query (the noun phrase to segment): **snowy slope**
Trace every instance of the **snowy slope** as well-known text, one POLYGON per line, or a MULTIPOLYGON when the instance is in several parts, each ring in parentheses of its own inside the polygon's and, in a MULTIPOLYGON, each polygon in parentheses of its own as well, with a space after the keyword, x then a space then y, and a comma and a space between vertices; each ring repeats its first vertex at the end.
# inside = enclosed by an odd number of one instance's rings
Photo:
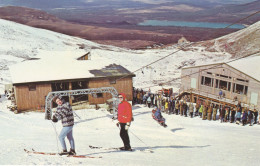
MULTIPOLYGON (((83 55, 90 51, 91 53, 91 60, 96 61, 107 61, 111 63, 119 64, 131 71, 134 71, 164 56, 171 54, 177 50, 174 46, 163 49, 139 50, 130 50, 109 46, 102 45, 78 38, 56 33, 46 30, 34 28, 0 19, 0 67, 4 69, 2 72, 6 80, 2 83, 12 82, 8 73, 8 66, 12 65, 27 59, 35 57, 54 59, 58 56, 62 58, 74 58, 80 55, 83 55), (83 45, 84 49, 79 48, 83 45)), ((141 88, 153 86, 151 90, 161 89, 158 84, 172 80, 172 79, 180 76, 180 68, 183 66, 197 65, 206 63, 211 63, 228 59, 230 56, 226 54, 207 52, 203 49, 194 47, 191 51, 180 51, 150 66, 136 72, 137 77, 134 80, 134 87, 141 88)), ((177 88, 180 81, 177 81, 163 86, 166 87, 175 87, 177 88)))
POLYGON ((50 121, 44 119, 44 113, 38 113, 32 112, 21 114, 14 114, 5 108, 6 101, 1 101, 0 110, 1 141, 0 144, 1 149, 0 154, 0 164, 17 165, 93 165, 102 165, 109 166, 113 165, 140 166, 159 166, 157 165, 169 166, 173 165, 180 166, 196 166, 201 165, 220 166, 258 166, 260 161, 259 156, 260 152, 258 140, 260 133, 258 132, 260 125, 251 126, 244 126, 216 121, 204 121, 197 117, 193 119, 175 115, 170 115, 162 114, 166 119, 168 127, 164 128, 151 118, 151 109, 139 105, 133 106, 133 112, 135 120, 130 127, 129 133, 131 144, 136 151, 132 152, 121 152, 113 150, 99 149, 90 149, 89 145, 107 148, 114 147, 120 147, 123 145, 119 135, 119 130, 111 119, 111 115, 106 111, 102 110, 76 110, 81 119, 76 118, 76 124, 74 127, 74 137, 77 154, 97 157, 101 156, 103 158, 88 158, 84 159, 76 158, 68 158, 64 156, 50 156, 24 153, 24 149, 34 149, 38 151, 49 152, 57 152, 61 150, 60 144, 56 140, 56 131, 59 133, 62 127, 60 122, 54 124, 50 121), (155 153, 148 153, 150 149, 155 153), (145 150, 144 152, 139 150, 145 150))

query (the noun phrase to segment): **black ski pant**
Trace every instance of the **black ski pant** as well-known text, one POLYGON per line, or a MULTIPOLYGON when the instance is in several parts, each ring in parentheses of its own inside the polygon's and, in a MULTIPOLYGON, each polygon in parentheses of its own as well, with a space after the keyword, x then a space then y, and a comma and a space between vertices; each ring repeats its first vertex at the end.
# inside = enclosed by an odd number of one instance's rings
POLYGON ((256 125, 257 122, 258 112, 254 112, 254 122, 256 125))
POLYGON ((126 149, 131 148, 130 143, 129 135, 128 134, 128 130, 125 129, 126 123, 120 123, 120 136, 123 142, 124 146, 126 149))

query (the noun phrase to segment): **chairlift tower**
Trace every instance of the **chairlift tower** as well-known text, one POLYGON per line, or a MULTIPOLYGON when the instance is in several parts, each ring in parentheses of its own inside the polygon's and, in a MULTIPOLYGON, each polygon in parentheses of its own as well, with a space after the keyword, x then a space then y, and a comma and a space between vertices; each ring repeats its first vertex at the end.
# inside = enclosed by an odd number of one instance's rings
POLYGON ((115 110, 118 104, 118 102, 117 98, 118 94, 117 90, 113 87, 102 87, 100 88, 82 89, 77 90, 73 90, 59 91, 49 92, 45 100, 45 119, 47 120, 51 120, 52 114, 52 102, 55 96, 71 96, 88 94, 105 93, 111 93, 113 100, 113 115, 115 118, 115 110))

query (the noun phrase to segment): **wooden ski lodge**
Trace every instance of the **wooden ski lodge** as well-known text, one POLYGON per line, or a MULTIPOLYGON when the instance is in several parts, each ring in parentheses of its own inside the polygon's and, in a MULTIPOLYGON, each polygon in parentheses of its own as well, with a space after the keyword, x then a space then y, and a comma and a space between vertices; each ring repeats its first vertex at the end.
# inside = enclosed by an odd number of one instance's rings
POLYGON ((245 58, 228 63, 220 63, 203 65, 199 66, 189 67, 183 68, 181 73, 182 77, 181 84, 180 93, 184 94, 185 93, 191 95, 193 99, 199 98, 221 104, 229 105, 234 106, 240 101, 244 107, 248 107, 251 109, 259 109, 260 103, 260 56, 251 57, 245 58), (222 97, 219 95, 222 90, 222 97))
MULTIPOLYGON (((45 106, 45 99, 49 92, 58 91, 82 89, 106 87, 114 87, 119 93, 122 92, 126 93, 127 99, 132 100, 132 95, 133 83, 132 78, 136 76, 120 65, 106 63, 99 60, 86 60, 89 58, 82 57, 73 59, 60 57, 57 58, 33 60, 25 61, 10 67, 10 70, 15 97, 15 101, 18 111, 31 110, 42 110, 45 106)), ((71 103, 74 102, 86 101, 90 104, 100 104, 105 103, 108 99, 112 98, 112 95, 108 93, 103 93, 99 94, 94 94, 74 96, 68 99, 71 103)))

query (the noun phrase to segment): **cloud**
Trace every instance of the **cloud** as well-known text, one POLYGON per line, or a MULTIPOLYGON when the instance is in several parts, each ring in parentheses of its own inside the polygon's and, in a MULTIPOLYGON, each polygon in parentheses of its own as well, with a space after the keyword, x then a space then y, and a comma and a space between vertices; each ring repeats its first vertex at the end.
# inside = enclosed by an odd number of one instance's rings
POLYGON ((141 2, 149 4, 159 4, 168 2, 172 2, 172 0, 132 0, 130 1, 141 2))
MULTIPOLYGON (((167 2, 172 2, 172 0, 127 0, 129 1, 136 2, 140 2, 148 4, 159 4, 167 2)), ((101 0, 82 0, 82 2, 88 3, 100 1, 101 3, 101 0)), ((108 1, 106 2, 111 1, 109 2, 113 1, 115 2, 118 1, 127 1, 125 0, 102 0, 102 2, 104 2, 108 1)))

